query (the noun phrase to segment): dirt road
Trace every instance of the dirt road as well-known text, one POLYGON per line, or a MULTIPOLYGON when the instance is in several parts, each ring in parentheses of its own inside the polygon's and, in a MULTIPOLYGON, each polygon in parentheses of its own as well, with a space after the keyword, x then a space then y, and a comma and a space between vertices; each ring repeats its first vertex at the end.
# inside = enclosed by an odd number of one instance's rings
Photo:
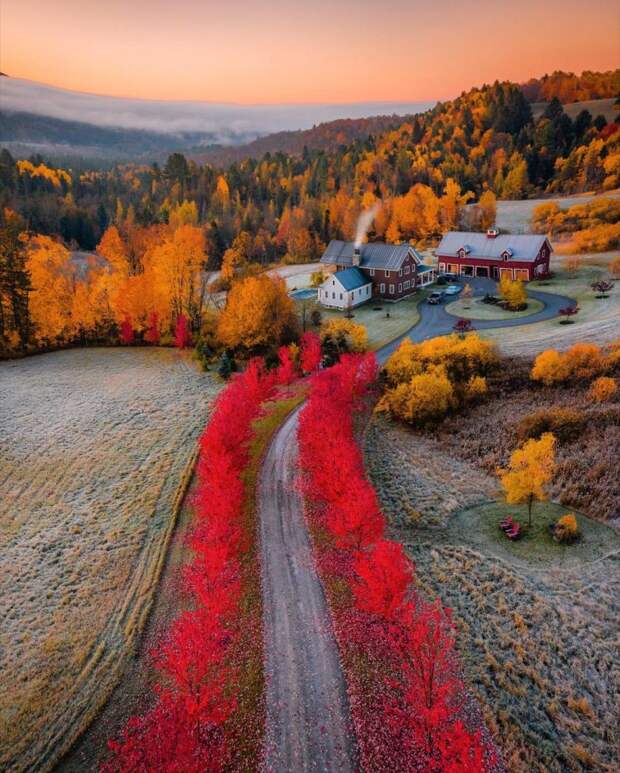
POLYGON ((263 766, 268 771, 349 771, 356 769, 357 754, 352 730, 344 677, 322 587, 313 558, 300 495, 295 490, 298 414, 296 410, 275 435, 262 468, 258 494, 260 515, 266 680, 266 736, 263 766))

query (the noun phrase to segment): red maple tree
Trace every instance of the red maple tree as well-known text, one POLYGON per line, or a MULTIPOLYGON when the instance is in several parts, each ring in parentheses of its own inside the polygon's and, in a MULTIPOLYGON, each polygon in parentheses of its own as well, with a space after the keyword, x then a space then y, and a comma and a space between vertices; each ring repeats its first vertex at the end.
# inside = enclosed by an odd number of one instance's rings
POLYGON ((127 316, 123 319, 120 328, 120 339, 122 343, 126 345, 130 345, 134 343, 135 334, 134 333, 131 317, 127 316))

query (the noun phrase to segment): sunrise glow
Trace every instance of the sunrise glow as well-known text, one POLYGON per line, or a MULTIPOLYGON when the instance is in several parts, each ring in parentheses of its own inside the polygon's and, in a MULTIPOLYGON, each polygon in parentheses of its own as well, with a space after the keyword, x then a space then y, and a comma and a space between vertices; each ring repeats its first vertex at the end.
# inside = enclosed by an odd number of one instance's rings
POLYGON ((612 69, 620 63, 620 6, 613 0, 595 0, 586 4, 562 0, 511 2, 437 0, 433 3, 409 0, 380 4, 366 0, 334 2, 291 3, 284 0, 236 0, 230 4, 211 0, 180 0, 176 3, 79 0, 51 3, 46 0, 2 0, 0 30, 0 69, 9 75, 92 93, 156 99, 229 101, 245 103, 298 102, 328 102, 448 98, 473 85, 504 78, 519 81, 557 68, 571 71, 612 69))

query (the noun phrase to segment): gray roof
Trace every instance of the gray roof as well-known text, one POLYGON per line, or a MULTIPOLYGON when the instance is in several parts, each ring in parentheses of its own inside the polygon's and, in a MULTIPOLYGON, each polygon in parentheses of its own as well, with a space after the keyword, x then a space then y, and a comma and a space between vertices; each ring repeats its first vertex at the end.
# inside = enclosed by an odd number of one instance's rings
MULTIPOLYGON (((363 243, 360 248, 361 254, 360 267, 366 269, 375 269, 399 270, 408 254, 412 254, 417 261, 421 263, 421 258, 415 249, 408 244, 388 244, 381 242, 363 243)), ((321 263, 344 265, 352 265, 355 243, 336 240, 332 240, 327 247, 321 259, 321 263)))
POLYGON ((371 284, 371 280, 367 277, 356 267, 352 267, 334 273, 330 278, 334 278, 338 280, 345 290, 350 291, 371 284))
POLYGON ((538 255, 543 244, 548 241, 546 235, 526 234, 500 234, 494 237, 489 237, 486 233, 460 232, 451 231, 444 235, 436 251, 436 256, 457 257, 458 250, 464 247, 467 257, 490 260, 501 260, 505 251, 509 254, 509 260, 529 262, 534 261, 538 255))

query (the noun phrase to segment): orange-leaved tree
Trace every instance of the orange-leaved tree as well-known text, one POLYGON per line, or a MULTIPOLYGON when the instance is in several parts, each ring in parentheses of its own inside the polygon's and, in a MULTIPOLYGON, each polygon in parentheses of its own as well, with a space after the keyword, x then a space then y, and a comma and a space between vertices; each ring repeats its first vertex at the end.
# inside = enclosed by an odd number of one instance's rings
POLYGON ((510 504, 528 503, 528 525, 532 526, 532 506, 535 500, 542 501, 546 499, 546 487, 553 477, 555 466, 555 436, 551 433, 544 433, 539 440, 531 439, 513 452, 507 469, 498 469, 498 474, 506 495, 506 501, 510 504))
POLYGON ((299 324, 294 304, 288 294, 284 282, 280 279, 263 274, 258 276, 251 276, 234 283, 228 295, 227 303, 218 320, 217 337, 224 346, 233 349, 255 350, 289 343, 298 336, 299 324))

